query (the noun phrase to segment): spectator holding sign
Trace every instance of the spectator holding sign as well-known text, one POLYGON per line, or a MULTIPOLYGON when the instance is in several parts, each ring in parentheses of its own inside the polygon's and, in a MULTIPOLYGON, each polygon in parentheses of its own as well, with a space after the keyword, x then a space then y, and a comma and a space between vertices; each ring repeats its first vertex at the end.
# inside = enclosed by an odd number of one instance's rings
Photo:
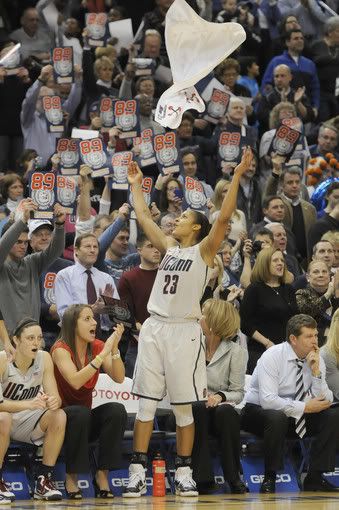
MULTIPOLYGON (((233 95, 243 97, 251 98, 251 93, 247 87, 238 83, 237 83, 240 73, 240 65, 237 60, 231 58, 227 58, 217 67, 215 72, 217 78, 225 85, 225 90, 230 91, 233 95)), ((246 114, 251 116, 253 112, 253 108, 250 104, 246 106, 246 114)))
POLYGON ((242 150, 245 145, 250 145, 255 151, 257 142, 257 132, 255 128, 245 124, 246 118, 246 106, 242 99, 237 97, 230 97, 229 104, 225 119, 220 128, 215 131, 219 139, 219 158, 221 161, 221 170, 224 175, 229 174, 241 158, 242 150))
MULTIPOLYGON (((297 116, 295 105, 286 101, 278 103, 271 111, 269 122, 269 131, 266 131, 261 138, 259 150, 260 166, 260 182, 262 186, 265 186, 267 179, 272 171, 273 152, 269 150, 277 130, 283 122, 289 122, 290 119, 295 120, 297 116)), ((303 146, 300 150, 295 147, 295 150, 288 157, 293 160, 295 159, 299 161, 301 171, 306 166, 306 162, 310 156, 310 150, 305 135, 302 133, 298 140, 297 144, 303 146)), ((303 131, 303 126, 301 125, 298 130, 303 131)))
POLYGON ((206 183, 204 179, 199 179, 197 175, 198 173, 198 166, 197 157, 194 151, 193 151, 188 148, 181 150, 182 161, 184 170, 184 174, 180 175, 179 179, 184 184, 185 177, 190 177, 194 179, 199 181, 203 188, 205 196, 209 199, 213 197, 213 189, 210 185, 206 183))
POLYGON ((131 87, 131 83, 128 76, 126 75, 121 84, 120 89, 116 87, 113 81, 113 74, 114 66, 111 60, 107 56, 103 56, 93 61, 91 50, 88 44, 88 35, 85 29, 84 34, 83 63, 84 77, 84 90, 87 100, 87 104, 88 106, 97 101, 103 96, 118 97, 122 99, 128 99, 132 97, 131 87))
MULTIPOLYGON (((35 149, 42 159, 42 165, 45 165, 54 152, 56 141, 61 133, 46 133, 46 119, 43 113, 42 100, 44 96, 54 95, 52 78, 53 68, 50 64, 42 68, 39 77, 28 90, 22 106, 21 117, 21 122, 24 139, 24 149, 28 148, 35 149)), ((68 98, 62 105, 62 110, 68 113, 68 120, 72 117, 80 102, 82 89, 81 69, 75 66, 75 74, 76 78, 68 98)))
POLYGON ((61 255, 64 248, 64 229, 65 215, 63 210, 57 203, 54 208, 55 228, 53 237, 49 246, 38 253, 27 255, 28 237, 28 231, 27 224, 31 213, 37 209, 36 204, 29 198, 21 201, 17 209, 15 222, 7 223, 3 230, 0 242, 0 283, 2 291, 0 295, 0 308, 7 327, 10 332, 24 315, 29 316, 39 322, 41 305, 39 282, 42 273, 61 255))

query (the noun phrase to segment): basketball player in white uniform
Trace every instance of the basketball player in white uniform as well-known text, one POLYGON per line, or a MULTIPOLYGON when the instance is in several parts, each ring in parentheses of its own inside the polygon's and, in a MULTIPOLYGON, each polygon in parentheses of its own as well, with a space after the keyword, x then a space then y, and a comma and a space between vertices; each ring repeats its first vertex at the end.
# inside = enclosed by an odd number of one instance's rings
POLYGON ((191 402, 207 399, 206 371, 202 331, 198 322, 201 316, 200 301, 214 265, 214 258, 224 238, 228 223, 235 208, 240 177, 251 166, 252 152, 249 148, 244 151, 241 163, 236 167, 231 185, 222 205, 219 216, 211 229, 207 218, 201 213, 186 209, 177 221, 172 237, 167 237, 153 220, 144 199, 142 189, 142 173, 135 162, 131 163, 128 170, 128 179, 132 189, 135 212, 140 226, 149 240, 164 256, 158 272, 148 304, 149 317, 143 325, 139 336, 138 349, 132 392, 140 397, 139 406, 134 429, 134 451, 129 470, 129 482, 123 497, 138 497, 146 493, 145 474, 148 447, 153 428, 153 420, 158 402, 168 393, 176 420, 177 430, 177 451, 175 480, 176 494, 182 496, 194 496, 198 494, 192 477, 191 464, 191 455, 194 438, 194 426, 191 402))
MULTIPOLYGON (((53 470, 63 443, 66 423, 66 415, 60 407, 61 403, 54 375, 54 369, 51 357, 47 352, 40 350, 43 338, 41 328, 34 319, 27 318, 22 320, 16 328, 13 337, 16 350, 14 361, 8 362, 2 358, 0 365, 1 390, 0 395, 0 415, 5 415, 5 421, 1 420, 0 424, 5 423, 6 427, 1 427, 0 466, 2 464, 10 439, 43 446, 43 453, 42 464, 37 475, 34 492, 34 498, 41 500, 62 500, 62 494, 56 488, 51 478, 53 470)), ((8 499, 14 499, 13 495, 1 494, 8 499)))

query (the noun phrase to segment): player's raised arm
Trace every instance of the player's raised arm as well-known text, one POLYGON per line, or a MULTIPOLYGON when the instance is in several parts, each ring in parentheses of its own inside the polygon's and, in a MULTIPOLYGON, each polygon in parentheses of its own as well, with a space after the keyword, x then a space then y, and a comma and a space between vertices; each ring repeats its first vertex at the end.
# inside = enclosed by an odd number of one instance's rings
POLYGON ((147 237, 151 242, 162 254, 166 252, 167 248, 174 245, 175 243, 174 239, 166 236, 156 223, 152 219, 151 213, 144 199, 142 188, 143 175, 139 167, 136 162, 130 162, 128 169, 128 181, 130 184, 133 197, 134 207, 138 222, 147 237))
POLYGON ((213 260, 219 248, 221 243, 224 239, 227 226, 236 207, 238 190, 241 176, 251 167, 253 156, 251 148, 247 147, 243 153, 241 161, 235 169, 231 184, 221 206, 220 213, 213 225, 208 235, 201 241, 200 246, 201 255, 206 263, 212 267, 213 267, 213 260))

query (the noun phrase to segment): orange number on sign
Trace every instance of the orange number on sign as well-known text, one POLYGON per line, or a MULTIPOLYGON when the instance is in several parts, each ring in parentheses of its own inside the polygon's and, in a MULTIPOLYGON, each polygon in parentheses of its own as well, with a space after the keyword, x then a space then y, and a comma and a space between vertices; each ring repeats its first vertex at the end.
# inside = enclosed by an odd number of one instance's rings
POLYGON ((44 288, 50 289, 54 287, 55 280, 56 278, 56 274, 54 273, 46 273, 44 283, 44 288))

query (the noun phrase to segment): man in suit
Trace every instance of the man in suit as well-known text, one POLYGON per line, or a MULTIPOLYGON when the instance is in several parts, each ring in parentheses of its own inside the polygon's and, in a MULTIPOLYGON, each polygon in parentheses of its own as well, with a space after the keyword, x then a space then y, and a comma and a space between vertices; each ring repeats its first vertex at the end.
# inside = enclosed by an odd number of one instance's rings
POLYGON ((246 404, 244 409, 242 425, 243 429, 264 437, 265 476, 260 489, 261 493, 275 493, 276 472, 283 468, 284 444, 287 434, 298 439, 310 434, 314 437, 311 447, 309 469, 302 488, 306 491, 337 491, 338 489, 322 477, 322 473, 332 471, 335 466, 336 442, 339 420, 339 409, 331 407, 333 396, 327 385, 325 377, 326 371, 325 364, 319 353, 317 323, 312 317, 302 314, 294 316, 288 321, 286 335, 287 341, 273 346, 264 352, 257 364, 251 380, 251 385, 246 395, 246 404))
POLYGON ((309 230, 316 220, 317 216, 315 207, 308 202, 300 198, 301 188, 301 173, 299 167, 291 166, 282 171, 282 164, 274 164, 272 175, 268 178, 265 192, 265 196, 270 195, 276 195, 278 191, 279 181, 281 186, 281 191, 280 195, 285 207, 285 214, 283 222, 286 227, 292 231, 295 237, 297 249, 304 263, 311 258, 311 253, 308 252, 307 239, 309 230))

